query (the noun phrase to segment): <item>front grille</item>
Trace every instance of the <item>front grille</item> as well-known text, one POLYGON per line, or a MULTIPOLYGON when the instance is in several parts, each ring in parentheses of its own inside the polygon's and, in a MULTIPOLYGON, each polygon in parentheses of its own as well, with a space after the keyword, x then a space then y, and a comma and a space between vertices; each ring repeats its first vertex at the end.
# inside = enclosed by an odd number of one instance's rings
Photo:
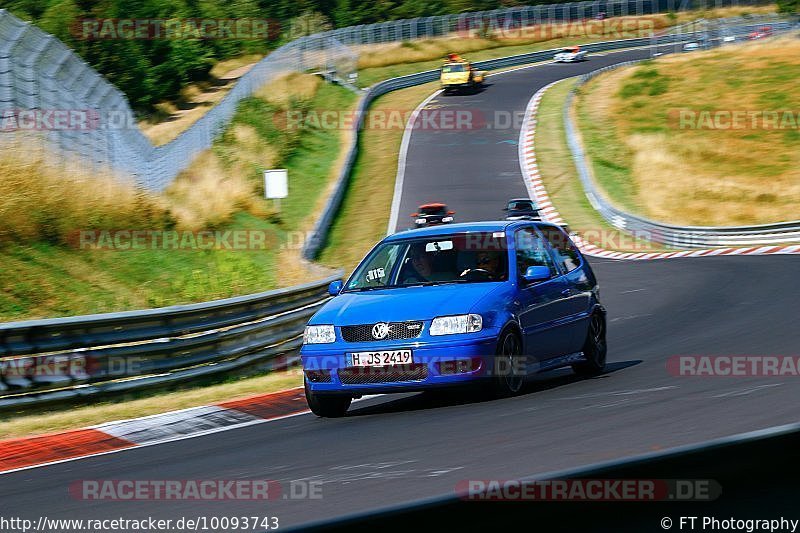
POLYGON ((339 380, 344 384, 367 384, 412 381, 420 381, 426 379, 428 374, 427 365, 422 363, 415 363, 407 365, 378 367, 351 367, 338 370, 339 380))
POLYGON ((368 324, 348 326, 341 326, 341 332, 343 339, 347 342, 369 342, 384 341, 408 339, 417 337, 421 334, 423 323, 420 321, 409 321, 405 322, 393 322, 387 323, 389 327, 388 334, 385 338, 377 339, 373 336, 373 328, 376 324, 368 324))

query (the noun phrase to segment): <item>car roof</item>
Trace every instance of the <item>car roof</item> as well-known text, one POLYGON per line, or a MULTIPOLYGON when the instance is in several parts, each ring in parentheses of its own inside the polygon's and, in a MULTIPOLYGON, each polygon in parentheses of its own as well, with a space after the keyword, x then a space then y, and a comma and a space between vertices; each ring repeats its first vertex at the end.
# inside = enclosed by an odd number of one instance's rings
POLYGON ((442 203, 425 203, 427 204, 422 204, 418 207, 421 208, 433 208, 446 207, 446 204, 442 203))
POLYGON ((451 224, 433 226, 428 228, 414 229, 398 232, 386 237, 384 242, 420 237, 433 236, 441 236, 467 232, 478 232, 503 231, 533 224, 539 226, 552 226, 559 227, 557 225, 541 221, 503 221, 492 221, 466 222, 451 224))

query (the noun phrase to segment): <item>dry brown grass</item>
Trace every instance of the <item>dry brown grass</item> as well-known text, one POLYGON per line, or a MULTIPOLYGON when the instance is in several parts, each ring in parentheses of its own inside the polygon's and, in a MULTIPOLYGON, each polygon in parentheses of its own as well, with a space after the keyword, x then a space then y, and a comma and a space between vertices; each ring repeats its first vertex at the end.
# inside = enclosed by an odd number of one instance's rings
POLYGON ((617 17, 603 21, 590 20, 584 25, 555 24, 529 27, 518 30, 482 35, 475 32, 466 32, 433 39, 365 46, 359 48, 360 55, 358 64, 360 69, 374 68, 398 64, 422 62, 442 58, 449 52, 468 53, 487 49, 555 41, 568 37, 577 40, 605 36, 617 39, 637 36, 666 28, 675 23, 680 23, 701 18, 716 18, 736 16, 746 13, 770 13, 775 11, 775 5, 741 8, 735 7, 678 13, 674 19, 666 14, 641 16, 617 17))
POLYGON ((695 20, 698 18, 725 18, 753 14, 764 14, 775 13, 777 9, 777 4, 769 4, 760 6, 735 6, 702 10, 688 11, 678 12, 676 20, 679 23, 695 20))
POLYGON ((183 110, 174 102, 161 102, 155 106, 158 111, 158 116, 139 122, 138 126, 144 135, 155 145, 163 145, 175 139, 209 111, 230 90, 231 86, 222 86, 202 90, 196 86, 188 86, 182 92, 184 102, 179 105, 187 107, 183 110))
MULTIPOLYGON (((207 150, 195 159, 188 169, 183 171, 167 190, 166 195, 181 226, 190 229, 217 227, 229 221, 234 214, 245 211, 262 218, 273 211, 257 192, 261 184, 255 177, 257 168, 272 168, 283 159, 282 148, 260 135, 253 125, 235 122, 226 134, 226 147, 224 151, 207 150)), ((313 100, 322 82, 317 76, 293 73, 267 84, 255 93, 254 97, 263 100, 279 111, 313 100)), ((297 135, 297 132, 286 132, 285 135, 297 135)), ((264 116, 262 120, 271 120, 270 116, 264 116)))
POLYGON ((206 151, 196 158, 187 170, 186 168, 166 191, 166 196, 178 221, 180 228, 194 230, 219 227, 230 221, 233 215, 241 211, 248 211, 258 216, 266 213, 266 205, 256 194, 256 186, 253 180, 247 178, 241 172, 227 172, 218 155, 211 151, 206 151))
POLYGON ((139 127, 155 146, 165 144, 173 140, 203 116, 225 96, 232 88, 236 80, 264 56, 259 54, 250 54, 219 62, 213 67, 210 73, 214 81, 208 81, 189 84, 182 88, 178 101, 166 101, 156 104, 157 115, 139 122, 139 127))
POLYGON ((293 102, 302 101, 310 101, 314 96, 323 82, 321 78, 308 74, 290 73, 275 80, 265 85, 254 93, 255 97, 263 99, 269 103, 280 108, 286 108, 291 106, 293 102))
POLYGON ((244 55, 235 57, 217 62, 211 70, 210 75, 215 78, 224 79, 228 77, 233 73, 240 74, 242 68, 251 66, 258 62, 265 57, 263 54, 246 54, 244 55))
MULTIPOLYGON (((612 133, 590 151, 594 156, 613 154, 610 143, 617 142, 626 149, 612 160, 617 165, 627 169, 632 183, 622 189, 629 198, 616 198, 624 204, 628 202, 645 215, 667 222, 702 225, 738 225, 800 219, 800 131, 796 128, 780 130, 764 128, 718 129, 682 127, 676 117, 680 111, 772 111, 797 113, 800 103, 796 80, 800 72, 800 42, 793 36, 772 41, 758 42, 700 53, 665 57, 648 66, 626 69, 599 78, 588 86, 580 103, 583 113, 600 129, 612 133), (651 96, 646 93, 624 96, 622 90, 642 81, 635 73, 655 70, 667 85, 666 93, 651 96)), ((606 183, 606 190, 614 191, 618 183, 606 183)))
POLYGON ((67 244, 74 241, 77 231, 106 228, 159 228, 172 221, 166 201, 110 174, 93 173, 75 168, 54 168, 45 163, 39 150, 35 149, 35 139, 29 139, 23 148, 4 150, 0 162, 0 180, 3 184, 0 194, 0 244, 12 242, 47 242, 53 244, 67 244))
POLYGON ((544 184, 555 207, 569 225, 571 231, 575 231, 587 241, 602 248, 625 252, 644 252, 662 250, 659 244, 635 240, 630 234, 618 230, 609 225, 590 204, 587 199, 566 141, 562 113, 564 102, 570 89, 575 85, 575 78, 559 82, 545 93, 540 105, 537 116, 537 131, 535 144, 537 160, 544 184))

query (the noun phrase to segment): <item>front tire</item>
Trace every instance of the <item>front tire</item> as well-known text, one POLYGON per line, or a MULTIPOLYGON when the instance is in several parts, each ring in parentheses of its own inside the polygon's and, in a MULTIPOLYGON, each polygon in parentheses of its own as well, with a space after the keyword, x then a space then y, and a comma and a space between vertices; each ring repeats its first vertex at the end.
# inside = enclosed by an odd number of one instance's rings
POLYGON ((586 339, 582 350, 586 358, 585 362, 572 365, 573 370, 579 375, 592 376, 600 374, 605 370, 607 350, 606 335, 606 325, 604 316, 599 312, 594 312, 591 317, 586 339))
POLYGON ((306 381, 304 384, 306 400, 311 411, 317 416, 327 418, 336 418, 344 416, 351 404, 352 400, 351 396, 331 395, 323 395, 317 394, 311 391, 306 381))
POLYGON ((493 388, 494 395, 498 397, 506 397, 513 396, 519 393, 524 385, 525 377, 524 359, 522 355, 522 345, 519 336, 511 330, 505 330, 498 341, 494 363, 493 388))

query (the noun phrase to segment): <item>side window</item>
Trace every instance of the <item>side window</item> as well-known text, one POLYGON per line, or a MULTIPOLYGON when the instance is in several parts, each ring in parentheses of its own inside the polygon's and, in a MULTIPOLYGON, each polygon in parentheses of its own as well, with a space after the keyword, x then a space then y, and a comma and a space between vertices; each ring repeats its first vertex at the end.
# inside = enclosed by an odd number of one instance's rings
POLYGON ((522 228, 515 233, 516 262, 518 275, 524 275, 528 268, 532 266, 547 266, 553 276, 558 274, 546 244, 540 235, 536 233, 533 228, 522 228))
POLYGON ((554 254, 556 261, 563 272, 567 273, 572 271, 579 267, 581 260, 580 253, 564 231, 552 227, 541 227, 540 229, 553 248, 554 254))

